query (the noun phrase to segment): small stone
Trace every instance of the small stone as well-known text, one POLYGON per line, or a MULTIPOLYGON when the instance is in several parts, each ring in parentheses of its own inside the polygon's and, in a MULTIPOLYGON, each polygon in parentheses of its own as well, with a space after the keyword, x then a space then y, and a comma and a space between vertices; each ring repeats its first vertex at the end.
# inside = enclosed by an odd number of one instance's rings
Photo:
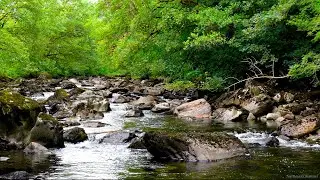
POLYGON ((272 138, 268 138, 267 141, 266 146, 271 147, 278 147, 280 143, 278 139, 275 137, 270 137, 272 138))
POLYGON ((268 113, 266 117, 268 121, 269 120, 275 120, 280 117, 280 114, 276 113, 268 113))
POLYGON ((247 118, 248 121, 256 120, 256 117, 251 113, 250 112, 247 118))
POLYGON ((82 142, 88 139, 88 137, 83 128, 76 127, 71 129, 70 129, 64 132, 63 136, 64 140, 68 142, 75 143, 82 142))
POLYGON ((282 118, 284 118, 290 120, 294 120, 295 119, 295 115, 291 113, 287 114, 282 118))

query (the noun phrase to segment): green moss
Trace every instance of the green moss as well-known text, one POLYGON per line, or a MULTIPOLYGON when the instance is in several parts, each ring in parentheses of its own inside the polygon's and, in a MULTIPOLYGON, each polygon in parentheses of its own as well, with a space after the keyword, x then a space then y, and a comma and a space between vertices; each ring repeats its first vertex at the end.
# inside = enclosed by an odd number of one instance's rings
POLYGON ((165 85, 165 88, 169 90, 185 90, 192 89, 196 87, 194 83, 190 81, 175 81, 175 82, 168 84, 165 85))
POLYGON ((12 109, 12 107, 16 107, 21 110, 30 110, 38 108, 40 108, 40 105, 35 101, 29 98, 27 98, 23 96, 18 93, 7 90, 4 90, 0 91, 0 102, 3 106, 4 104, 3 108, 4 112, 10 112, 12 109))
POLYGON ((123 128, 126 129, 136 128, 137 127, 137 123, 135 122, 125 122, 123 128))
POLYGON ((44 121, 49 121, 54 123, 58 123, 58 120, 51 115, 46 113, 41 113, 38 115, 38 119, 39 118, 44 121))
POLYGON ((60 100, 66 99, 69 98, 69 95, 66 90, 62 89, 58 89, 58 91, 57 89, 54 95, 54 97, 60 100))

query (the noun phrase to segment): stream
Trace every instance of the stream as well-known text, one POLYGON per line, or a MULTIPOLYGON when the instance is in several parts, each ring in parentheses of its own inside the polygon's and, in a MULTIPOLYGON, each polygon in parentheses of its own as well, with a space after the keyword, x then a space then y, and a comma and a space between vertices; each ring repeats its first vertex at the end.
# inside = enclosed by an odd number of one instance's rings
MULTIPOLYGON (((51 149, 53 155, 42 157, 31 157, 19 152, 0 152, 0 173, 21 170, 25 170, 45 179, 270 179, 291 178, 295 179, 308 178, 320 178, 318 167, 320 160, 320 145, 310 145, 305 142, 293 140, 289 141, 279 138, 280 143, 280 147, 276 148, 266 147, 265 144, 266 138, 270 137, 272 130, 265 129, 264 125, 252 123, 238 123, 222 124, 218 123, 206 124, 196 124, 184 121, 168 115, 155 114, 150 111, 144 111, 145 116, 140 118, 124 118, 128 104, 115 104, 111 103, 111 111, 104 114, 104 118, 100 120, 95 120, 108 124, 105 127, 91 128, 80 125, 79 127, 84 128, 90 139, 78 144, 65 143, 66 148, 58 149, 51 149), (109 142, 100 142, 108 134, 138 129, 142 129, 146 127, 163 128, 180 131, 226 131, 236 136, 249 147, 249 153, 244 157, 236 158, 214 162, 204 163, 162 162, 158 162, 153 160, 151 155, 145 150, 138 150, 126 148, 130 144, 117 141, 117 137, 109 142)), ((45 98, 51 95, 51 93, 45 93, 45 97, 33 97, 34 99, 45 98)))

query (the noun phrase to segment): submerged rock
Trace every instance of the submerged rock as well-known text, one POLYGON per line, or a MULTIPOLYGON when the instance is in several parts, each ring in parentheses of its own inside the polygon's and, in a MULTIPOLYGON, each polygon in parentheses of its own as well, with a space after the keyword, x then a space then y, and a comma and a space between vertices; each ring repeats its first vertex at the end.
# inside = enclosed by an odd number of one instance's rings
POLYGON ((186 103, 185 103, 175 108, 174 113, 175 114, 182 118, 189 118, 187 117, 193 118, 206 119, 211 117, 211 107, 209 103, 204 99, 199 99, 194 101, 186 103))
POLYGON ((6 174, 0 176, 0 179, 9 180, 27 180, 31 178, 32 176, 33 175, 25 171, 16 171, 14 172, 13 172, 6 174))
POLYGON ((149 152, 156 158, 161 159, 169 160, 190 161, 212 161, 222 159, 230 158, 238 156, 244 155, 246 151, 245 147, 239 139, 234 136, 223 133, 181 133, 171 134, 160 132, 147 132, 143 138, 144 144, 149 152))
POLYGON ((40 144, 35 142, 31 142, 24 150, 23 152, 27 154, 48 154, 50 153, 48 149, 40 144))
POLYGON ((83 128, 76 127, 65 131, 63 135, 63 137, 66 142, 77 143, 82 142, 88 139, 88 137, 83 128))

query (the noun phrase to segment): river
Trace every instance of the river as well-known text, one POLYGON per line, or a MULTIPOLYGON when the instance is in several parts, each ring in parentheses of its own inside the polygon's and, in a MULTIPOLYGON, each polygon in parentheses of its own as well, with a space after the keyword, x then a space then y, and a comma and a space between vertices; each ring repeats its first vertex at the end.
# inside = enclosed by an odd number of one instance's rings
POLYGON ((280 142, 280 147, 276 148, 265 147, 265 139, 270 136, 272 130, 264 128, 264 125, 253 123, 240 123, 222 124, 218 123, 206 124, 195 124, 183 121, 170 116, 155 114, 148 111, 144 111, 145 116, 140 118, 125 118, 126 104, 111 104, 112 111, 105 113, 103 120, 96 120, 107 124, 107 126, 98 128, 89 128, 82 125, 89 137, 89 140, 77 144, 65 143, 66 147, 61 149, 51 149, 54 155, 33 157, 27 156, 20 152, 0 152, 0 172, 3 173, 16 170, 25 170, 45 179, 269 179, 292 178, 296 179, 307 178, 320 178, 318 167, 320 160, 320 145, 309 145, 305 142, 299 141, 288 141, 279 138, 280 142), (135 150, 127 148, 128 144, 117 140, 117 138, 108 142, 100 142, 106 135, 134 129, 142 129, 147 127, 164 128, 176 131, 226 131, 237 136, 243 142, 249 146, 249 153, 244 157, 230 159, 221 161, 206 163, 160 162, 154 161, 149 153, 145 150, 135 150))

